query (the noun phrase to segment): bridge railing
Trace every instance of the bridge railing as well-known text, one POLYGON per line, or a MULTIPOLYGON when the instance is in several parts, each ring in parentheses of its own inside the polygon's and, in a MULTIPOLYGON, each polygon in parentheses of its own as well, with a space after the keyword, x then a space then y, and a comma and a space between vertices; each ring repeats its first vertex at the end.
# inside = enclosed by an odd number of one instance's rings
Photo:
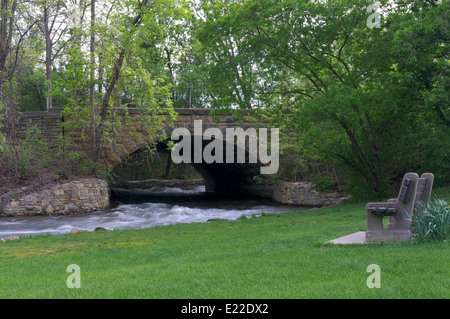
POLYGON ((174 108, 210 108, 211 106, 210 100, 211 98, 208 92, 208 89, 206 85, 193 81, 194 82, 183 83, 174 85, 172 91, 172 99, 174 108))

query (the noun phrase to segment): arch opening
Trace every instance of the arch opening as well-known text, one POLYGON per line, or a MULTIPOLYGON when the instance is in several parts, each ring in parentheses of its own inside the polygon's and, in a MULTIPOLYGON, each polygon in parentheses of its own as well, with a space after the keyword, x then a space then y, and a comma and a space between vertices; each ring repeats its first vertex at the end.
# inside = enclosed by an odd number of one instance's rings
MULTIPOLYGON (((248 151, 247 147, 243 148, 238 145, 230 143, 221 139, 201 140, 201 149, 202 153, 207 149, 215 158, 220 160, 211 162, 205 161, 205 156, 195 155, 196 135, 191 136, 189 155, 188 162, 204 179, 207 192, 217 193, 238 196, 254 196, 268 198, 272 198, 273 185, 267 176, 261 175, 260 170, 263 165, 258 158, 254 158, 248 151), (222 148, 222 154, 215 153, 216 150, 211 151, 211 147, 207 147, 212 143, 221 144, 222 148), (233 148, 233 160, 228 156, 226 151, 228 147, 233 148), (239 154, 245 155, 239 158, 239 154)), ((170 154, 167 145, 170 140, 158 143, 157 147, 159 151, 170 154)), ((173 140, 176 144, 181 140, 173 140)), ((179 155, 184 155, 182 150, 179 155)))
MULTIPOLYGON (((199 137, 191 134, 190 139, 190 150, 185 150, 190 153, 188 161, 178 164, 178 168, 184 165, 185 170, 179 173, 176 179, 203 179, 206 192, 226 195, 230 195, 234 197, 244 197, 251 196, 267 198, 272 198, 273 188, 273 184, 267 175, 261 175, 261 166, 266 166, 260 162, 258 158, 252 158, 247 147, 243 148, 236 144, 233 144, 221 139, 217 139, 206 140, 200 139, 202 155, 210 143, 222 144, 222 154, 216 153, 215 149, 211 151, 211 145, 208 150, 212 155, 216 157, 217 161, 205 161, 204 156, 195 156, 194 148, 198 143, 199 140, 194 140, 199 137), (225 151, 227 147, 232 147, 234 151, 232 161, 225 151), (245 156, 238 159, 238 153, 245 156), (189 174, 185 174, 188 170, 189 174)), ((170 165, 171 151, 168 149, 169 139, 159 142, 151 148, 147 146, 142 146, 130 153, 126 154, 122 154, 120 163, 115 166, 114 170, 118 167, 129 161, 129 158, 134 156, 147 150, 152 150, 158 154, 163 154, 163 165, 170 165)), ((165 179, 171 179, 168 175, 164 176, 151 174, 151 169, 146 171, 141 169, 139 176, 135 172, 134 177, 139 177, 138 179, 154 178, 165 179)), ((179 144, 181 139, 172 141, 179 144)), ((183 155, 184 149, 179 155, 183 155)), ((173 167, 177 165, 172 162, 173 167)))

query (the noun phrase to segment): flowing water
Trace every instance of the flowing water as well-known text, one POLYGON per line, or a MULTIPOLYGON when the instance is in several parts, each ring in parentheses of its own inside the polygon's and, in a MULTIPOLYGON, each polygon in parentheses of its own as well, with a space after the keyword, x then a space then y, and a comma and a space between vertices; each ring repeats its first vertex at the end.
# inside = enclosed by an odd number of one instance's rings
POLYGON ((0 238, 8 238, 12 236, 19 236, 25 234, 59 234, 68 233, 74 227, 83 229, 94 230, 97 226, 112 229, 141 228, 179 223, 206 222, 213 219, 221 219, 234 220, 244 215, 249 216, 254 215, 259 216, 263 213, 280 213, 305 209, 304 207, 280 205, 269 200, 257 198, 226 198, 205 193, 205 186, 193 186, 184 188, 170 187, 155 187, 148 189, 114 189, 115 201, 112 208, 96 213, 55 216, 9 217, 0 218, 0 238))

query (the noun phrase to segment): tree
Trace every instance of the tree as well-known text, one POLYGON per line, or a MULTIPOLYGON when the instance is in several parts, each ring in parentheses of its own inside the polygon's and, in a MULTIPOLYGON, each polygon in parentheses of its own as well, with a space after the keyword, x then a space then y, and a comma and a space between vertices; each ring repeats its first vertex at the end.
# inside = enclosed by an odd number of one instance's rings
MULTIPOLYGON (((354 178, 361 179, 372 191, 382 195, 387 191, 391 180, 403 175, 405 170, 417 168, 421 159, 410 154, 417 154, 416 132, 425 128, 423 106, 429 105, 447 126, 444 105, 448 105, 448 82, 448 41, 445 15, 448 11, 448 3, 404 1, 405 7, 397 6, 388 1, 379 1, 382 8, 383 27, 370 29, 367 24, 369 14, 366 9, 370 2, 362 0, 347 0, 336 2, 282 0, 276 2, 265 0, 261 1, 227 1, 217 3, 208 11, 220 10, 223 14, 219 20, 214 17, 206 20, 202 29, 207 36, 201 38, 210 54, 216 53, 215 44, 226 53, 234 49, 246 48, 238 52, 241 60, 252 66, 252 76, 259 75, 259 79, 251 86, 266 113, 283 120, 285 126, 291 128, 299 137, 303 153, 318 156, 321 161, 335 165, 341 164, 353 174, 354 178), (402 49, 411 47, 404 36, 413 27, 418 31, 413 34, 415 46, 409 53, 409 58, 416 58, 417 64, 410 64, 402 49), (420 19, 426 16, 427 20, 435 18, 435 23, 419 23, 420 19), (221 44, 238 38, 240 43, 227 46, 221 44), (424 83, 421 90, 416 90, 418 83, 424 83), (439 95, 439 102, 430 105, 439 95), (392 48, 392 44, 398 44, 397 51, 392 48), (408 73, 417 73, 411 77, 408 73)), ((222 70, 235 70, 233 66, 224 65, 222 70)), ((237 88, 240 80, 230 80, 237 88)), ((231 57, 230 61, 236 61, 236 57, 231 57)))
POLYGON ((450 57, 448 17, 450 13, 450 3, 446 1, 399 1, 399 14, 392 17, 392 21, 389 27, 390 37, 390 51, 396 62, 395 67, 397 80, 409 89, 410 94, 414 94, 415 103, 417 104, 416 117, 419 121, 420 128, 416 130, 414 135, 417 145, 416 154, 419 154, 416 167, 421 171, 432 171, 435 175, 435 185, 444 185, 450 183, 450 165, 448 159, 450 155, 450 76, 449 63, 450 57))
MULTIPOLYGON (((32 23, 36 23, 40 30, 44 38, 45 48, 45 57, 44 61, 46 78, 46 88, 47 92, 46 101, 46 110, 52 109, 53 103, 52 90, 54 62, 58 59, 60 55, 64 50, 69 38, 76 36, 76 33, 69 34, 72 24, 71 18, 73 18, 74 12, 67 1, 61 0, 35 0, 30 2, 27 8, 27 19, 32 23)), ((83 0, 80 0, 80 6, 83 6, 83 0)))
POLYGON ((194 30, 193 34, 199 43, 198 52, 201 56, 201 62, 204 66, 210 86, 213 107, 227 108, 234 107, 245 109, 251 109, 256 102, 255 97, 259 78, 256 69, 260 57, 249 44, 249 36, 241 30, 237 20, 243 19, 242 12, 247 5, 246 1, 202 1, 200 7, 202 18, 198 23, 197 30, 194 30))
POLYGON ((93 159, 98 160, 100 153, 100 148, 102 136, 104 132, 105 123, 107 119, 107 112, 110 106, 110 100, 113 92, 120 77, 125 57, 129 48, 133 41, 133 34, 143 21, 143 15, 148 11, 149 0, 144 0, 136 2, 138 14, 133 19, 128 27, 130 31, 123 34, 123 43, 120 44, 118 56, 114 62, 111 77, 105 93, 102 99, 100 111, 100 118, 99 123, 95 131, 95 136, 93 139, 94 143, 92 146, 94 153, 93 159))
POLYGON ((407 85, 420 92, 418 96, 428 110, 436 115, 440 123, 450 128, 450 110, 449 55, 450 32, 447 19, 450 12, 450 4, 445 1, 441 3, 434 1, 419 2, 407 1, 402 1, 398 4, 404 9, 390 25, 392 36, 392 52, 398 61, 396 66, 401 80, 407 85))
POLYGON ((52 109, 52 101, 51 90, 52 84, 53 62, 56 56, 53 51, 54 45, 61 40, 65 32, 66 28, 64 28, 59 32, 62 23, 57 21, 63 7, 63 1, 58 0, 54 1, 50 0, 40 0, 38 3, 42 10, 42 18, 39 24, 45 40, 45 63, 47 87, 47 91, 46 106, 47 110, 52 109))
MULTIPOLYGON (((90 98, 89 103, 90 107, 91 127, 91 149, 94 150, 96 141, 95 132, 95 86, 96 82, 95 77, 95 66, 96 62, 95 55, 95 27, 96 11, 95 6, 96 0, 91 0, 91 11, 90 48, 90 98)), ((92 156, 95 157, 95 155, 92 156)))
POLYGON ((11 79, 11 73, 8 72, 7 65, 7 61, 8 57, 11 52, 12 48, 12 40, 14 29, 14 23, 15 15, 17 7, 17 1, 12 1, 12 3, 8 0, 1 0, 0 25, 0 102, 3 106, 4 100, 4 90, 5 82, 11 79))
POLYGON ((0 116, 4 114, 6 118, 6 126, 7 136, 10 138, 14 137, 15 118, 17 114, 17 99, 15 77, 17 69, 20 68, 19 63, 20 59, 24 56, 24 43, 26 42, 27 36, 33 28, 34 23, 28 23, 23 18, 23 7, 27 5, 27 1, 21 2, 14 0, 2 0, 0 4, 0 96, 0 116))
POLYGON ((148 43, 147 39, 160 32, 160 20, 173 14, 171 10, 174 5, 173 1, 141 1, 131 0, 124 2, 115 1, 111 3, 101 2, 91 2, 91 19, 89 25, 81 25, 78 36, 67 42, 64 53, 59 59, 61 78, 55 85, 53 96, 65 96, 66 102, 64 113, 67 117, 65 125, 69 127, 75 126, 83 132, 82 136, 92 159, 97 162, 114 140, 113 136, 123 123, 119 123, 115 114, 118 109, 125 113, 125 124, 130 126, 129 134, 133 134, 130 120, 127 116, 128 107, 137 107, 143 110, 140 124, 147 125, 156 139, 164 118, 163 109, 173 115, 168 97, 168 87, 164 85, 159 73, 153 73, 144 67, 145 48, 143 44, 148 43), (96 82, 101 88, 100 92, 94 92, 96 82), (88 50, 84 49, 83 43, 87 44, 88 50), (99 4, 99 9, 95 8, 94 4, 99 4))

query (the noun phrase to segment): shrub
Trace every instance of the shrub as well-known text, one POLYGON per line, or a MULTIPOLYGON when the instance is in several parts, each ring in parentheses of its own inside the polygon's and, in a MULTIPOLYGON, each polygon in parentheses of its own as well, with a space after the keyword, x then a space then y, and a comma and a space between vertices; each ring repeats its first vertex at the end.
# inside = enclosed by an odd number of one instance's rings
POLYGON ((322 176, 319 174, 316 175, 311 177, 311 179, 315 184, 316 182, 316 189, 319 191, 328 192, 332 191, 336 191, 338 188, 338 184, 335 180, 331 178, 326 176, 322 176))
POLYGON ((82 177, 104 175, 106 174, 104 167, 99 164, 95 163, 86 156, 76 152, 65 149, 61 144, 56 147, 50 147, 38 138, 40 132, 36 127, 32 127, 25 132, 25 138, 14 141, 4 140, 0 134, 0 196, 12 190, 25 187, 30 189, 51 184, 55 182, 82 177))
POLYGON ((415 239, 421 242, 426 241, 443 241, 447 239, 450 233, 450 205, 442 199, 437 198, 433 200, 430 200, 427 205, 422 205, 423 213, 414 214, 411 220, 412 224, 411 224, 413 233, 415 239))

